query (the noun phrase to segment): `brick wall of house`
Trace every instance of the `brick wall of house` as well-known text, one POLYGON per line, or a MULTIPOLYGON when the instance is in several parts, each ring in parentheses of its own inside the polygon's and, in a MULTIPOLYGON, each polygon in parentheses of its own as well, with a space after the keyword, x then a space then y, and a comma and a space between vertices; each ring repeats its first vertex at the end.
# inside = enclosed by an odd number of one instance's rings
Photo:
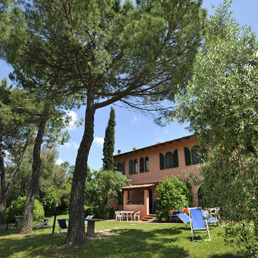
MULTIPOLYGON (((190 149, 194 146, 198 145, 198 141, 196 137, 185 137, 180 139, 169 142, 162 143, 152 146, 141 149, 132 150, 131 152, 123 153, 114 156, 114 160, 115 164, 121 163, 125 162, 125 174, 128 178, 132 180, 130 184, 143 184, 147 183, 160 182, 166 176, 180 176, 180 179, 185 180, 188 173, 198 173, 200 168, 200 164, 192 165, 186 165, 185 160, 184 147, 188 147, 190 149), (168 151, 174 152, 176 149, 178 152, 178 160, 179 166, 175 168, 164 169, 160 170, 160 160, 159 155, 161 152, 164 156, 168 151), (140 158, 144 158, 149 157, 149 171, 147 172, 140 173, 140 158), (138 174, 129 174, 129 161, 138 159, 138 174)), ((192 191, 194 195, 194 200, 192 205, 198 205, 198 196, 197 198, 198 187, 193 187, 192 191)))

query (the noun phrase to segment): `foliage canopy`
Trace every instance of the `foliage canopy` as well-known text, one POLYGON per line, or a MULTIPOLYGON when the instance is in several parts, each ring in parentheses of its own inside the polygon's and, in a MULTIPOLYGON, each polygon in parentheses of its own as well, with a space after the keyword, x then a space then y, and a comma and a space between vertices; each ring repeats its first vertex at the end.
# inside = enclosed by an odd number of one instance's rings
POLYGON ((122 187, 126 186, 130 181, 125 175, 118 171, 108 170, 102 170, 98 171, 94 171, 88 174, 86 182, 85 193, 85 205, 90 208, 90 210, 94 216, 94 217, 99 218, 108 219, 111 215, 110 210, 107 205, 108 200, 112 198, 116 199, 118 195, 122 191, 122 187))
POLYGON ((196 58, 193 76, 186 91, 184 96, 178 96, 177 117, 183 121, 189 121, 191 130, 197 134, 202 148, 209 149, 209 154, 203 167, 202 172, 203 179, 202 190, 204 194, 203 200, 206 206, 217 206, 221 207, 223 218, 235 221, 244 221, 244 227, 239 229, 230 235, 236 244, 245 244, 249 252, 257 252, 257 244, 250 248, 250 243, 257 243, 258 229, 257 191, 258 179, 258 122, 258 103, 257 98, 258 86, 258 46, 255 34, 251 32, 250 26, 241 27, 232 17, 228 10, 230 4, 226 0, 218 9, 207 24, 207 32, 204 45, 196 58), (245 236, 247 231, 254 241, 243 241, 239 237, 242 231, 245 236), (246 230, 249 222, 254 222, 256 230, 246 230))
POLYGON ((162 221, 169 221, 169 211, 173 209, 175 210, 179 210, 185 207, 188 207, 190 203, 190 197, 191 195, 186 183, 178 178, 179 177, 170 177, 172 178, 165 177, 162 181, 157 187, 156 191, 157 199, 157 214, 158 218, 162 221))

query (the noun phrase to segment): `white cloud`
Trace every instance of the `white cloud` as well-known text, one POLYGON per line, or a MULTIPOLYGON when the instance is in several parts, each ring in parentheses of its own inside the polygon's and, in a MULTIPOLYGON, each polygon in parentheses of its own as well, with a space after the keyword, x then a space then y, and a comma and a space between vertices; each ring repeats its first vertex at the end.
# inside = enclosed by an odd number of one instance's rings
POLYGON ((93 142, 97 144, 96 145, 100 146, 101 148, 103 146, 104 142, 104 138, 100 137, 95 137, 93 142))
POLYGON ((12 157, 11 156, 10 152, 6 150, 4 150, 5 156, 8 158, 12 157))
POLYGON ((79 144, 73 141, 69 142, 67 142, 63 145, 59 147, 61 147, 65 148, 70 149, 70 148, 77 149, 79 148, 79 144))
POLYGON ((131 122, 131 123, 136 124, 138 124, 141 118, 139 117, 141 116, 135 116, 131 122))
POLYGON ((56 161, 57 166, 58 165, 61 165, 63 162, 64 161, 60 158, 59 157, 56 161))
POLYGON ((65 144, 60 147, 63 147, 70 148, 71 147, 71 143, 66 142, 65 144))
POLYGON ((75 142, 73 142, 71 143, 74 149, 78 149, 79 148, 79 144, 75 142))
POLYGON ((74 113, 76 112, 69 110, 71 111, 66 111, 66 116, 70 117, 70 119, 69 123, 67 127, 68 130, 72 130, 76 128, 77 126, 77 115, 78 117, 77 113, 74 113))

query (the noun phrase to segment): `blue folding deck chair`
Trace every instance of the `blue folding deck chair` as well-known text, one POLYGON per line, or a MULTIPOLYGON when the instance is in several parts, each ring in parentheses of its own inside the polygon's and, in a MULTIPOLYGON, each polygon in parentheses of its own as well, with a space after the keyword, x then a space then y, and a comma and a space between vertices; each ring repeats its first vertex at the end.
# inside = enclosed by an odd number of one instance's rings
POLYGON ((59 225, 58 232, 59 233, 61 233, 61 230, 64 229, 68 229, 68 227, 66 221, 67 220, 69 219, 57 219, 59 225))
MULTIPOLYGON (((89 215, 85 218, 88 219, 92 219, 94 215, 89 215)), ((87 226, 88 222, 88 221, 85 220, 85 226, 87 226)))
POLYGON ((200 208, 190 208, 190 222, 192 234, 192 240, 195 241, 204 241, 202 240, 196 240, 194 239, 195 233, 203 233, 207 232, 209 239, 205 239, 203 240, 211 241, 211 240, 208 223, 206 219, 205 221, 203 218, 202 211, 200 208))
POLYGON ((174 210, 170 218, 172 220, 173 219, 177 219, 178 218, 177 215, 180 214, 181 210, 176 210, 175 212, 174 210))
POLYGON ((190 217, 185 213, 180 213, 178 215, 177 213, 177 217, 185 224, 186 228, 189 223, 190 225, 190 217))
POLYGON ((50 227, 52 226, 48 225, 48 222, 55 216, 52 216, 52 217, 46 220, 42 223, 38 224, 38 227, 50 227))

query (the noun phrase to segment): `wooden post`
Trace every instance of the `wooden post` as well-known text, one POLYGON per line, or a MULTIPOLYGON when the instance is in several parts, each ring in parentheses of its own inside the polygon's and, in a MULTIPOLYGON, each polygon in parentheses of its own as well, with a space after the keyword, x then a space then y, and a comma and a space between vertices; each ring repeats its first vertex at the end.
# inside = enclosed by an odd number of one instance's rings
POLYGON ((9 216, 6 227, 6 230, 8 230, 8 227, 10 222, 11 214, 13 206, 12 204, 10 207, 10 211, 9 216))
POLYGON ((57 202, 55 209, 54 221, 53 225, 52 234, 54 234, 55 226, 56 222, 57 210, 58 204, 57 202))

